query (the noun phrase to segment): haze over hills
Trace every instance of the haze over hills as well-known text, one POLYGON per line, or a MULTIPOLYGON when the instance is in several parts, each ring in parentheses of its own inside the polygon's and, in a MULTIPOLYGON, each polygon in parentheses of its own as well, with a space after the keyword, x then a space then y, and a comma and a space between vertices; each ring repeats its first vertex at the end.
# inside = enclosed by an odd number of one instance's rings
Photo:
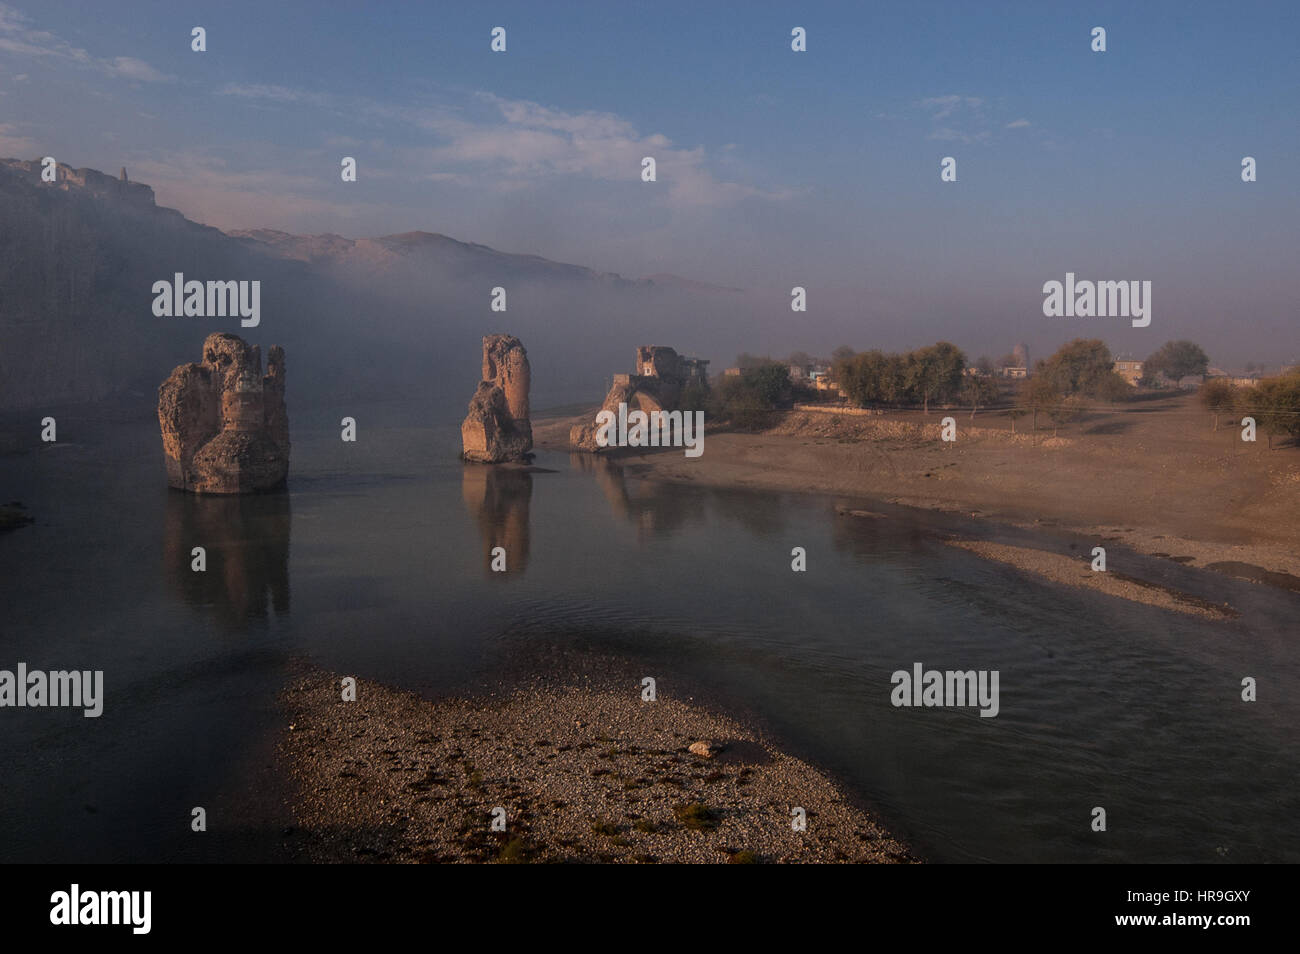
POLYGON ((529 255, 512 254, 425 231, 356 239, 330 234, 302 236, 263 228, 223 232, 156 205, 149 186, 59 163, 56 183, 42 183, 38 161, 2 160, 0 164, 0 329, 6 346, 0 354, 0 407, 15 409, 91 401, 119 395, 150 396, 175 365, 194 360, 203 337, 217 330, 237 333, 252 343, 286 348, 290 407, 387 399, 433 405, 430 414, 451 419, 462 413, 478 377, 479 340, 484 333, 507 331, 524 339, 533 364, 537 405, 599 400, 612 373, 628 369, 636 344, 658 343, 725 362, 748 336, 753 314, 743 292, 670 276, 634 279, 529 255), (179 272, 188 280, 260 280, 261 324, 243 329, 238 318, 154 316, 152 284, 179 272), (493 313, 490 292, 498 286, 507 290, 507 312, 493 313))

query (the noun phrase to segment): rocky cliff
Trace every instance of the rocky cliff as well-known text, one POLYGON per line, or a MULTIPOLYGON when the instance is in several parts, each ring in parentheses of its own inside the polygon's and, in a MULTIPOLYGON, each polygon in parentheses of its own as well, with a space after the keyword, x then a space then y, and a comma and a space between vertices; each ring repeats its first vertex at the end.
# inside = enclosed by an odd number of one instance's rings
POLYGON ((158 410, 169 483, 173 487, 198 493, 231 494, 272 490, 284 484, 288 469, 290 444, 284 394, 285 374, 284 351, 273 345, 268 353, 267 372, 263 377, 260 350, 232 334, 210 334, 204 343, 202 362, 178 366, 160 387, 158 410))
POLYGON ((528 459, 533 446, 529 409, 530 368, 526 351, 517 337, 501 334, 484 336, 483 343, 482 380, 470 402, 467 416, 462 424, 463 455, 466 460, 484 462, 522 461, 528 459))

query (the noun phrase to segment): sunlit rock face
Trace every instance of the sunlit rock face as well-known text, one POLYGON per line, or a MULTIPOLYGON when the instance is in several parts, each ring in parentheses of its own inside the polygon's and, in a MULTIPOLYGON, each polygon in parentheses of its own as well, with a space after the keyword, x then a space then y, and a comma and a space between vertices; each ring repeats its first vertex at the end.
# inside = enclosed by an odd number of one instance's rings
POLYGON ((195 493, 234 494, 273 490, 283 485, 287 477, 290 447, 288 421, 284 398, 285 362, 283 349, 276 345, 269 349, 266 375, 262 373, 260 347, 249 345, 236 335, 220 333, 211 335, 204 341, 202 362, 178 366, 159 388, 158 412, 170 486, 195 493))
POLYGON ((467 416, 462 424, 463 455, 466 460, 491 463, 528 460, 533 446, 529 409, 530 368, 526 351, 518 338, 508 335, 488 335, 483 338, 482 379, 469 403, 467 416))

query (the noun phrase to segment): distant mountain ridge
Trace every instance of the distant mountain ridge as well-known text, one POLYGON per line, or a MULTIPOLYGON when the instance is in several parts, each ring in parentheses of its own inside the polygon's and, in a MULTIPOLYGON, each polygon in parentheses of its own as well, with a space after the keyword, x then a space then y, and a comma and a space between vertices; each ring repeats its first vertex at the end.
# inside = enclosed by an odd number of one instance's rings
POLYGON ((86 402, 125 393, 147 398, 176 365, 190 361, 205 335, 228 330, 261 345, 279 344, 286 348, 290 413, 300 402, 362 399, 432 402, 449 413, 465 401, 477 382, 481 335, 508 331, 524 340, 534 365, 538 402, 596 400, 608 387, 608 375, 628 368, 638 344, 667 344, 697 354, 705 335, 731 342, 736 327, 751 319, 734 290, 668 275, 635 279, 420 231, 357 239, 334 234, 302 235, 267 229, 220 231, 157 204, 150 186, 58 163, 55 183, 42 182, 40 160, 0 159, 0 410, 86 402), (262 326, 244 329, 232 318, 159 317, 152 314, 152 285, 180 273, 188 280, 260 280, 262 326), (509 313, 497 314, 489 305, 493 287, 509 288, 509 313))
POLYGON ((371 266, 388 264, 391 260, 430 254, 475 270, 499 267, 531 277, 572 278, 618 283, 667 285, 703 291, 738 292, 742 290, 662 273, 639 279, 630 279, 618 273, 597 271, 584 266, 558 262, 538 255, 503 252, 483 244, 464 242, 441 233, 416 231, 366 238, 349 238, 333 233, 303 235, 270 229, 238 229, 225 232, 230 236, 253 243, 281 257, 312 263, 351 264, 359 261, 371 266))

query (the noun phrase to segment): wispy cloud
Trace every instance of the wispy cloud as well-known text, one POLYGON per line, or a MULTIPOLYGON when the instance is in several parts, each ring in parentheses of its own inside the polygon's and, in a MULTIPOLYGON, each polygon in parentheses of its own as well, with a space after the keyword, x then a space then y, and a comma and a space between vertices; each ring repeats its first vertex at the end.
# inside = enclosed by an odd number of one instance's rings
POLYGON ((525 100, 512 100, 481 92, 479 99, 493 107, 498 117, 475 121, 448 114, 432 124, 446 142, 430 150, 430 158, 441 167, 461 165, 500 173, 504 180, 515 183, 567 176, 614 182, 639 181, 644 156, 655 158, 657 180, 666 184, 670 201, 678 205, 713 206, 753 198, 778 200, 790 197, 790 191, 725 180, 712 171, 705 147, 682 148, 662 133, 641 134, 632 122, 612 113, 595 111, 568 111, 525 100))
POLYGON ((981 130, 974 132, 966 132, 947 127, 940 127, 929 134, 928 139, 936 141, 952 141, 964 143, 981 143, 989 141, 990 133, 986 130, 981 130))
POLYGON ((173 78, 162 73, 143 61, 133 57, 116 57, 109 61, 101 61, 101 68, 110 75, 120 78, 144 82, 164 82, 169 81, 173 78))
POLYGON ((28 16, 6 4, 0 3, 0 52, 15 56, 96 70, 108 76, 138 82, 162 82, 174 79, 136 58, 123 56, 104 58, 94 56, 84 49, 72 45, 54 33, 36 28, 28 16))
POLYGON ((927 98, 920 101, 920 105, 931 112, 931 118, 937 121, 946 119, 958 112, 981 112, 984 105, 983 98, 951 94, 927 98))
POLYGON ((434 144, 409 146, 400 151, 414 174, 429 181, 450 182, 502 192, 517 192, 562 176, 610 182, 639 182, 643 156, 655 158, 657 180, 665 185, 668 200, 675 205, 703 207, 727 204, 751 198, 781 200, 795 193, 724 179, 711 168, 711 158, 703 147, 683 148, 661 133, 641 134, 632 122, 611 112, 569 111, 526 100, 511 99, 484 92, 474 94, 462 107, 439 104, 400 105, 353 98, 337 98, 317 92, 275 85, 228 84, 217 94, 265 104, 318 107, 349 115, 364 115, 371 122, 394 122, 431 135, 434 144))
POLYGON ((329 97, 322 94, 271 84, 236 84, 230 83, 217 90, 217 95, 237 97, 248 100, 257 100, 275 103, 297 105, 327 106, 330 102, 329 97))
POLYGON ((1004 129, 1010 129, 1025 128, 1031 125, 1030 121, 1022 118, 1023 119, 1017 119, 1005 125, 1004 129))

